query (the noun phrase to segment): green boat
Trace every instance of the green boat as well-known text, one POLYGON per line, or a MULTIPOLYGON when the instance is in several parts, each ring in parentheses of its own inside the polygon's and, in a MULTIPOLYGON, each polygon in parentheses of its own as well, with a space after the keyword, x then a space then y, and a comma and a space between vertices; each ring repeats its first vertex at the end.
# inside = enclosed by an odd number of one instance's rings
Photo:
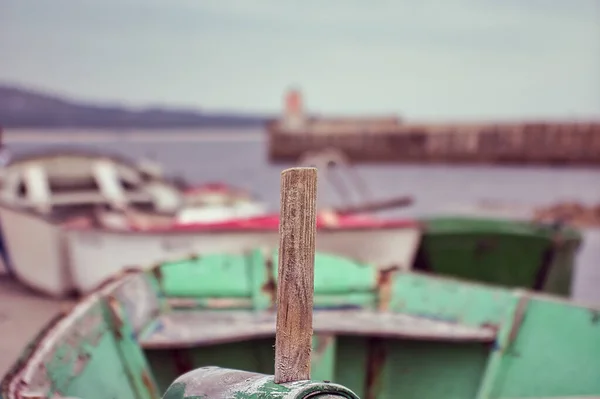
MULTIPOLYGON (((515 398, 580 397, 600 395, 600 307, 580 306, 562 299, 526 291, 489 286, 413 272, 398 272, 360 263, 333 255, 318 253, 315 262, 312 380, 339 383, 363 398, 515 398)), ((159 398, 176 378, 203 366, 216 366, 266 374, 275 373, 272 360, 275 329, 274 305, 277 255, 257 250, 245 255, 214 255, 165 264, 151 271, 126 273, 79 302, 70 312, 48 324, 2 382, 2 399, 70 397, 89 398, 159 398)), ((283 395, 256 396, 246 395, 225 397, 287 397, 283 395)), ((275 389, 266 376, 264 383, 275 389)))
POLYGON ((530 221, 523 221, 486 217, 462 216, 441 216, 422 219, 423 235, 415 260, 414 269, 438 274, 511 287, 520 287, 565 296, 570 296, 575 259, 582 240, 580 232, 571 227, 530 221))
POLYGON ((393 267, 379 267, 327 253, 315 253, 315 203, 310 200, 315 188, 299 179, 303 171, 288 174, 288 190, 283 190, 279 251, 259 249, 243 254, 214 254, 159 265, 151 270, 130 270, 112 278, 44 328, 1 382, 0 397, 4 399, 31 398, 186 398, 345 399, 422 398, 547 398, 552 397, 587 398, 600 395, 600 307, 591 307, 525 290, 504 288, 436 276, 393 267))

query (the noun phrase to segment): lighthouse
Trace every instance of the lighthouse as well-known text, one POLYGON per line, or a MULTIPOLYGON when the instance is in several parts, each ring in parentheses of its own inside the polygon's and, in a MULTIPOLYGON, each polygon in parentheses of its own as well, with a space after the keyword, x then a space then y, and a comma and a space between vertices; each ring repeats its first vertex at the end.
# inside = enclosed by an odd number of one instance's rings
POLYGON ((305 123, 305 118, 302 95, 300 91, 296 89, 291 89, 286 93, 284 103, 284 114, 281 123, 284 130, 291 131, 296 131, 303 127, 305 123))

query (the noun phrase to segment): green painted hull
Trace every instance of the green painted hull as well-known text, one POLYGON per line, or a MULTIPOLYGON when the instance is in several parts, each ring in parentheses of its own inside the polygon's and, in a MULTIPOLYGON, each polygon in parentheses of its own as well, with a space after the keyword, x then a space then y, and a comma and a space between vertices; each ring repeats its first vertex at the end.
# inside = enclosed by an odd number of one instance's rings
POLYGON ((116 398, 156 399, 166 392, 165 398, 199 398, 210 399, 239 398, 293 399, 340 396, 348 399, 407 398, 517 398, 582 397, 600 395, 600 308, 581 306, 555 297, 437 277, 426 274, 379 268, 327 254, 317 254, 315 261, 312 381, 284 386, 272 383, 275 326, 274 305, 277 256, 256 251, 243 255, 211 255, 163 265, 152 271, 126 273, 79 302, 71 312, 47 326, 8 376, 4 378, 0 395, 3 399, 66 397, 93 399, 116 398), (247 370, 250 374, 226 370, 217 378, 209 369, 192 371, 205 365, 247 370))
POLYGON ((565 296, 570 295, 575 257, 582 240, 579 232, 573 229, 564 227, 558 230, 546 225, 517 221, 468 217, 434 217, 422 220, 424 228, 422 242, 415 261, 414 269, 481 282, 511 287, 520 287, 565 296))

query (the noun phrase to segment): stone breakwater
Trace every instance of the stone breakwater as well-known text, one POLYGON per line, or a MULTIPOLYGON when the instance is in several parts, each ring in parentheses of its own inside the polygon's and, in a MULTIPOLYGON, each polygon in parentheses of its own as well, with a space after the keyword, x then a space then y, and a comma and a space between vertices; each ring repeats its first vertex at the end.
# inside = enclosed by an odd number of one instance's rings
POLYGON ((269 160, 274 163, 297 161, 307 153, 336 150, 353 163, 427 163, 574 165, 589 165, 600 166, 600 121, 587 121, 532 123, 431 124, 403 124, 351 122, 308 119, 306 123, 291 130, 275 121, 268 125, 268 150, 269 160))

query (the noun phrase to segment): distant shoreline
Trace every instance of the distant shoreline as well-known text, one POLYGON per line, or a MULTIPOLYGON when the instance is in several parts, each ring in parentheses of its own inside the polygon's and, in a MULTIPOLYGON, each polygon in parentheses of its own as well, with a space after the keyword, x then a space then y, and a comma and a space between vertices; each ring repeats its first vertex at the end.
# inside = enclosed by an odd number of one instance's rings
POLYGON ((3 135, 3 141, 8 144, 15 143, 61 143, 66 142, 89 143, 114 142, 255 142, 260 141, 265 137, 265 133, 259 129, 246 129, 251 131, 230 130, 208 129, 186 129, 182 131, 162 129, 151 130, 119 131, 79 130, 75 129, 71 131, 63 129, 50 130, 32 129, 24 129, 20 131, 5 131, 3 135))

